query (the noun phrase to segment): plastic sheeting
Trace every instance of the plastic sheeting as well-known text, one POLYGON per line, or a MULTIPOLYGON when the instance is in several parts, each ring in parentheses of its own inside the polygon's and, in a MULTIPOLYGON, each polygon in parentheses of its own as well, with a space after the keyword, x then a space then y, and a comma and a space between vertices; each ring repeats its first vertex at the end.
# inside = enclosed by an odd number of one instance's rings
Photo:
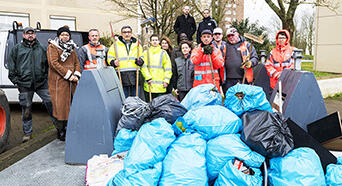
POLYGON ((214 185, 217 186, 261 186, 263 182, 263 179, 262 174, 260 170, 256 168, 252 168, 254 172, 254 175, 249 175, 245 174, 232 165, 234 160, 229 160, 220 172, 218 177, 216 180, 214 185))
POLYGON ((207 149, 206 153, 207 167, 208 176, 209 180, 214 180, 218 175, 220 171, 225 165, 227 161, 232 160, 235 158, 244 161, 245 164, 251 167, 257 167, 257 168, 261 166, 265 159, 263 156, 253 151, 245 144, 244 144, 240 138, 240 134, 230 134, 224 135, 218 137, 211 140, 207 143, 207 149))
POLYGON ((329 186, 335 186, 342 185, 342 156, 337 158, 337 164, 330 164, 327 166, 327 170, 325 178, 326 178, 326 184, 329 186))
POLYGON ((112 155, 114 155, 121 152, 128 151, 131 147, 134 139, 137 134, 137 131, 133 131, 126 129, 121 129, 117 135, 114 141, 114 150, 112 153, 112 155))
POLYGON ((325 185, 325 179, 323 169, 321 165, 320 160, 318 156, 315 151, 309 148, 299 148, 295 149, 283 157, 279 157, 270 159, 270 167, 268 172, 269 181, 270 185, 278 186, 297 185, 313 185, 318 186, 325 185))
POLYGON ((191 89, 182 101, 181 104, 188 110, 199 108, 199 107, 209 105, 221 105, 222 103, 222 98, 215 85, 211 84, 202 84, 191 89))
POLYGON ((159 118, 143 125, 138 132, 133 142, 132 146, 124 160, 124 170, 121 171, 115 176, 114 183, 119 183, 125 185, 129 182, 134 185, 138 185, 148 183, 152 184, 153 183, 157 183, 159 179, 161 171, 161 165, 159 166, 160 162, 162 162, 165 157, 167 153, 167 149, 176 138, 170 124, 163 118, 159 118))
POLYGON ((159 118, 163 118, 168 122, 171 124, 175 122, 177 118, 184 115, 187 111, 187 109, 171 94, 167 94, 158 97, 152 100, 150 104, 151 111, 151 115, 147 119, 152 120, 159 118))
POLYGON ((125 99, 122 109, 121 107, 122 116, 119 121, 117 127, 116 132, 116 136, 122 128, 125 128, 131 130, 139 130, 139 129, 144 122, 145 118, 151 114, 149 113, 151 113, 149 104, 143 101, 138 97, 129 97, 125 99))
MULTIPOLYGON (((188 111, 184 116, 179 118, 174 125, 174 127, 177 126, 182 125, 188 132, 193 131, 201 134, 204 139, 208 140, 224 134, 232 134, 237 133, 242 130, 242 122, 240 118, 230 111, 224 107, 215 105, 216 106, 205 106, 195 109, 188 111)), ((176 133, 178 133, 177 130, 176 128, 176 133)))
POLYGON ((163 170, 162 175, 160 179, 159 185, 191 185, 198 186, 207 185, 206 162, 205 158, 206 144, 206 140, 202 139, 200 135, 196 133, 185 133, 180 136, 177 139, 170 147, 169 151, 163 162, 163 170))
POLYGON ((254 111, 245 113, 242 117, 243 125, 243 129, 241 135, 241 139, 251 148, 255 151, 261 154, 270 158, 284 156, 293 149, 294 143, 292 135, 290 130, 286 122, 282 117, 280 113, 271 113, 267 111, 254 111))
POLYGON ((233 112, 240 117, 242 114, 248 111, 259 110, 263 110, 267 111, 272 112, 271 106, 266 97, 266 96, 261 87, 243 84, 238 84, 228 89, 226 93, 226 98, 224 102, 224 106, 233 112))

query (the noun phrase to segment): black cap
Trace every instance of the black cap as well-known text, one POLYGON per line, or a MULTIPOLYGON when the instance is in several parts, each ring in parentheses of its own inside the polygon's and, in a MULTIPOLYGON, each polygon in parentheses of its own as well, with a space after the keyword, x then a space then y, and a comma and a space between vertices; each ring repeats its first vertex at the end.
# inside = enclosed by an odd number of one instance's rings
POLYGON ((70 30, 68 26, 62 26, 64 27, 60 27, 57 31, 57 37, 59 37, 62 32, 66 32, 69 33, 70 37, 71 35, 71 34, 70 30))
POLYGON ((204 34, 208 34, 212 35, 212 31, 208 29, 206 29, 201 32, 201 36, 204 34))
POLYGON ((25 34, 29 31, 33 31, 31 32, 35 33, 35 30, 31 27, 25 27, 24 30, 24 34, 25 34))

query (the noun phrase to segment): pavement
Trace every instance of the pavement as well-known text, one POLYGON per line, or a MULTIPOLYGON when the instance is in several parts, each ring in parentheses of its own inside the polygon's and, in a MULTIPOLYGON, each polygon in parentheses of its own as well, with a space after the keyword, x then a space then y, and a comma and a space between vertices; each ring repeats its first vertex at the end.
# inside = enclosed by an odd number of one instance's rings
POLYGON ((54 140, 54 141, 34 152, 28 156, 9 167, 4 170, 0 172, 0 185, 5 186, 47 186, 45 185, 54 186, 70 186, 68 185, 77 186, 84 186, 85 175, 86 165, 69 165, 64 163, 64 154, 65 143, 58 140, 54 140))

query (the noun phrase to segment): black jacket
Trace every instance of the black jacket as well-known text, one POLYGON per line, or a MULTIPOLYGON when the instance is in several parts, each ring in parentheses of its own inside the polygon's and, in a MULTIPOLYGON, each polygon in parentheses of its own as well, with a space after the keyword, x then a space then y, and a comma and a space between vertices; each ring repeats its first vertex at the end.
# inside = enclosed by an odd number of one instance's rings
POLYGON ((190 15, 186 16, 188 17, 186 19, 184 14, 179 16, 178 16, 174 25, 174 30, 177 34, 178 35, 177 40, 179 43, 179 36, 181 33, 185 33, 187 36, 189 41, 192 41, 192 37, 196 31, 196 23, 194 18, 190 15))
POLYGON ((13 47, 8 58, 8 64, 9 74, 8 76, 12 83, 16 84, 20 87, 31 88, 35 88, 33 89, 39 88, 45 84, 47 80, 48 76, 48 64, 47 60, 46 51, 40 44, 37 39, 36 42, 32 45, 27 44, 26 42, 22 42, 18 44, 13 47))
POLYGON ((217 24, 215 20, 209 16, 210 17, 204 18, 203 19, 200 23, 199 23, 197 31, 197 42, 198 44, 201 43, 201 34, 203 30, 208 29, 212 31, 213 33, 213 31, 217 26, 217 24))
POLYGON ((184 57, 184 56, 179 57, 175 59, 175 72, 174 76, 175 76, 176 83, 174 88, 179 90, 180 91, 188 91, 193 87, 194 75, 194 66, 191 61, 190 58, 190 54, 186 60, 184 57))

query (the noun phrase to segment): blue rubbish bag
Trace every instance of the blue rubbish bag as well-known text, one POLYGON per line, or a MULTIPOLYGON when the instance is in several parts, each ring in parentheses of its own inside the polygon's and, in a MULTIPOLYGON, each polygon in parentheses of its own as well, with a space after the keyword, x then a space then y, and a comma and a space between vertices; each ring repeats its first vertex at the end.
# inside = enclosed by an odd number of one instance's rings
POLYGON ((278 186, 297 185, 312 185, 319 186, 326 185, 325 180, 324 174, 319 157, 314 150, 306 147, 302 148, 298 148, 293 150, 283 157, 278 157, 270 159, 270 167, 268 173, 269 181, 270 185, 278 186))
POLYGON ((178 137, 174 143, 170 146, 169 151, 163 162, 163 169, 159 184, 160 186, 169 185, 186 185, 203 186, 208 184, 206 169, 206 161, 205 157, 206 145, 206 140, 202 139, 200 135, 196 133, 184 133, 178 137))
POLYGON ((126 176, 127 172, 123 170, 121 171, 112 178, 107 184, 107 186, 134 186, 138 185, 149 186, 154 186, 158 185, 158 183, 162 170, 162 162, 157 162, 152 168, 141 171, 131 175, 126 176))
POLYGON ((199 108, 199 107, 209 105, 221 105, 222 103, 222 98, 215 85, 211 84, 202 84, 191 89, 182 101, 181 104, 188 110, 199 108))
POLYGON ((247 166, 259 168, 266 159, 261 155, 256 152, 252 151, 240 138, 240 134, 226 134, 228 135, 223 135, 210 140, 207 144, 206 158, 207 162, 207 168, 208 176, 209 180, 214 180, 219 174, 220 170, 224 167, 228 160, 232 160, 236 158, 243 161, 247 166))
POLYGON ((226 93, 226 98, 224 102, 224 106, 240 117, 242 114, 248 111, 258 110, 262 110, 272 112, 271 106, 266 97, 266 96, 261 87, 243 84, 238 84, 228 89, 226 93))
MULTIPOLYGON (((205 140, 208 140, 224 134, 232 134, 237 133, 242 130, 242 120, 233 113, 224 107, 217 105, 212 106, 204 106, 197 109, 188 111, 183 117, 179 117, 173 126, 173 128, 178 128, 176 127, 187 129, 185 130, 189 132, 194 131, 202 135, 205 140)), ((175 129, 177 135, 179 134, 178 129, 175 129)))
POLYGON ((337 164, 330 164, 327 166, 326 177, 325 175, 326 180, 326 184, 329 186, 341 186, 342 184, 342 156, 337 158, 337 164))
POLYGON ((220 172, 218 177, 215 182, 214 186, 261 186, 263 183, 263 178, 260 169, 256 168, 252 168, 253 172, 254 170, 254 175, 249 175, 244 173, 239 170, 234 166, 233 165, 233 161, 235 160, 229 160, 220 172))
POLYGON ((128 182, 132 185, 145 185, 145 184, 149 185, 153 184, 158 182, 161 172, 161 163, 164 159, 167 153, 168 148, 176 138, 170 124, 163 118, 158 118, 149 123, 144 124, 140 129, 137 134, 133 142, 132 146, 124 160, 124 169, 118 173, 112 181, 117 185, 129 185, 128 182))
POLYGON ((136 172, 148 169, 158 162, 162 161, 165 157, 167 153, 167 149, 176 138, 173 130, 170 124, 163 118, 158 118, 149 123, 144 124, 140 129, 137 134, 134 140, 131 148, 128 154, 124 160, 124 169, 130 174, 136 173, 136 172))
POLYGON ((123 128, 123 129, 120 130, 114 141, 114 150, 112 153, 112 155, 114 155, 121 152, 128 151, 131 147, 134 139, 137 134, 137 131, 134 131, 123 128))

